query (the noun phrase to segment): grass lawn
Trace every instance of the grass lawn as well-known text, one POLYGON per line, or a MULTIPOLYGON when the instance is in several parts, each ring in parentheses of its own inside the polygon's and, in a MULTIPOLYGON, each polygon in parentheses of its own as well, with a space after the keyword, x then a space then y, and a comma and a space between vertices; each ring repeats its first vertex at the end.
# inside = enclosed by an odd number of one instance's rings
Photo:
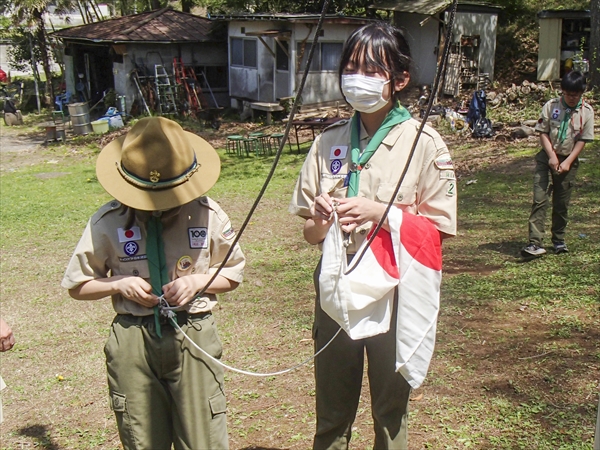
MULTIPOLYGON (((572 253, 523 262, 518 252, 525 243, 532 190, 533 156, 538 148, 536 139, 502 143, 448 138, 459 176, 459 235, 444 243, 444 279, 436 351, 426 383, 413 393, 409 429, 411 449, 592 449, 600 371, 600 140, 585 147, 571 206, 567 242, 572 253)), ((96 137, 17 153, 2 153, 0 172, 1 315, 14 329, 17 343, 12 351, 0 355, 1 372, 8 386, 2 393, 5 417, 0 433, 1 449, 120 449, 115 422, 108 405, 103 347, 113 315, 110 301, 76 302, 59 286, 63 271, 89 216, 109 198, 95 178, 94 163, 99 148, 96 137)), ((311 276, 320 252, 304 242, 301 233, 302 220, 287 213, 289 199, 307 146, 298 154, 286 148, 274 177, 240 241, 248 260, 245 281, 236 291, 223 295, 215 313, 224 347, 223 361, 238 368, 269 373, 289 367, 312 355, 311 325, 314 296, 311 276)), ((230 444, 232 449, 310 449, 315 422, 313 377, 311 364, 286 375, 259 379, 226 371, 230 444)), ((221 179, 208 194, 220 203, 239 229, 269 170, 273 157, 238 157, 225 154, 223 138, 232 128, 211 132, 204 136, 217 147, 222 159, 221 179)), ((350 447, 370 449, 374 438, 366 378, 350 447)), ((2 127, 1 133, 19 133, 2 127)))

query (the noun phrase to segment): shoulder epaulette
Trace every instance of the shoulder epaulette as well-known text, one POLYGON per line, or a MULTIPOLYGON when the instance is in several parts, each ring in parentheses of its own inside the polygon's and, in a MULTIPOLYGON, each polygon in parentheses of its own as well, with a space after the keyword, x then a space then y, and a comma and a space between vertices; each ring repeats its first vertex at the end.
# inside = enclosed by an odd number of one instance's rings
POLYGON ((337 127, 349 123, 349 120, 347 119, 343 119, 330 125, 325 128, 324 131, 326 131, 335 127, 337 127))
POLYGON ((103 217, 110 212, 120 209, 122 205, 119 201, 113 200, 100 207, 92 217, 91 220, 92 223, 95 224, 103 217))

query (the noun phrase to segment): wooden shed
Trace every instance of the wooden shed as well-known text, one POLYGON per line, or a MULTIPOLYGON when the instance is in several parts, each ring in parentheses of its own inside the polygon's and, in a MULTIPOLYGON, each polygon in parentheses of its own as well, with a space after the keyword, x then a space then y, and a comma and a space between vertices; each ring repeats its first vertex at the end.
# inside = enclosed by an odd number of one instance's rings
MULTIPOLYGON (((498 15, 502 8, 485 2, 460 0, 452 31, 452 45, 444 91, 448 94, 456 95, 460 89, 476 89, 482 77, 493 82, 498 15)), ((370 8, 393 11, 395 24, 406 31, 414 62, 411 79, 419 85, 430 85, 434 81, 440 56, 439 51, 443 44, 444 35, 449 16, 450 0, 385 0, 374 4, 370 8)))
POLYGON ((578 69, 586 71, 583 59, 589 61, 589 45, 591 29, 591 16, 589 10, 543 10, 538 13, 539 27, 539 44, 538 57, 537 80, 542 81, 559 80, 572 63, 576 64, 578 69))
POLYGON ((92 103, 98 101, 106 90, 113 88, 119 96, 125 96, 128 113, 134 100, 140 96, 132 74, 139 75, 142 80, 146 76, 155 80, 160 79, 166 82, 173 79, 175 58, 196 73, 211 107, 227 105, 229 98, 228 94, 227 43, 225 26, 209 19, 167 8, 155 11, 115 18, 90 24, 60 30, 52 34, 63 41, 66 84, 67 91, 74 97, 81 96, 92 103))
MULTIPOLYGON (((319 19, 319 15, 309 14, 250 14, 211 16, 215 19, 228 21, 229 55, 229 87, 232 107, 241 107, 241 102, 246 101, 253 103, 276 104, 280 99, 295 96, 303 73, 319 19)), ((343 44, 352 31, 371 20, 370 19, 335 15, 327 15, 324 21, 318 43, 302 95, 303 105, 326 104, 343 100, 338 84, 338 67, 343 44)))

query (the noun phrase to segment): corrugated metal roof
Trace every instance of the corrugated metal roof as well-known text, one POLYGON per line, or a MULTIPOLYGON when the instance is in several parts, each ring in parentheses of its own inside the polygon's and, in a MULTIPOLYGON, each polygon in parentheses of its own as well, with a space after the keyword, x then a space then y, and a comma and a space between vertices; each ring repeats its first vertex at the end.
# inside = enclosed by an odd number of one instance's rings
POLYGON ((159 10, 116 18, 90 24, 64 29, 54 32, 53 36, 66 39, 100 42, 122 43, 135 42, 178 43, 210 41, 220 40, 212 35, 211 31, 214 23, 209 19, 178 11, 168 8, 159 10))
POLYGON ((574 19, 587 18, 591 17, 590 10, 576 10, 567 9, 563 10, 542 10, 537 13, 538 18, 559 18, 574 19))
MULTIPOLYGON (((406 13, 412 13, 432 16, 446 9, 452 4, 452 0, 383 0, 368 7, 370 8, 384 10, 389 10, 406 13)), ((504 8, 484 1, 470 0, 459 0, 458 5, 458 12, 483 12, 496 13, 504 8)))
MULTIPOLYGON (((274 21, 297 22, 304 23, 317 23, 320 18, 320 14, 298 14, 278 13, 270 14, 264 13, 250 14, 247 13, 243 14, 227 14, 211 15, 211 19, 231 21, 274 21)), ((366 17, 360 17, 346 16, 337 14, 335 15, 326 15, 323 22, 330 23, 349 23, 364 24, 374 20, 366 17)))
POLYGON ((377 2, 370 7, 372 8, 386 10, 391 10, 400 12, 421 14, 424 15, 434 15, 448 7, 453 2, 450 0, 394 0, 388 1, 377 2))

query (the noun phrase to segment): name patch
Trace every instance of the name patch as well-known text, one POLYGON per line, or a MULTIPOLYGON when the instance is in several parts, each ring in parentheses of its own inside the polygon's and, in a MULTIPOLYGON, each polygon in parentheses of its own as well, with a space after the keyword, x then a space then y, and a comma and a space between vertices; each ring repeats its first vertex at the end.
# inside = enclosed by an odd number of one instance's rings
POLYGON ((143 254, 145 255, 137 255, 129 257, 119 257, 119 261, 122 262, 129 262, 134 261, 145 260, 147 259, 147 255, 143 254))
POLYGON ((188 228, 189 244, 191 248, 197 249, 201 249, 208 248, 208 238, 207 240, 208 233, 206 227, 196 227, 194 228, 188 228))
POLYGON ((445 179, 450 180, 455 180, 455 175, 454 171, 450 170, 444 170, 440 171, 440 178, 441 180, 445 179))

